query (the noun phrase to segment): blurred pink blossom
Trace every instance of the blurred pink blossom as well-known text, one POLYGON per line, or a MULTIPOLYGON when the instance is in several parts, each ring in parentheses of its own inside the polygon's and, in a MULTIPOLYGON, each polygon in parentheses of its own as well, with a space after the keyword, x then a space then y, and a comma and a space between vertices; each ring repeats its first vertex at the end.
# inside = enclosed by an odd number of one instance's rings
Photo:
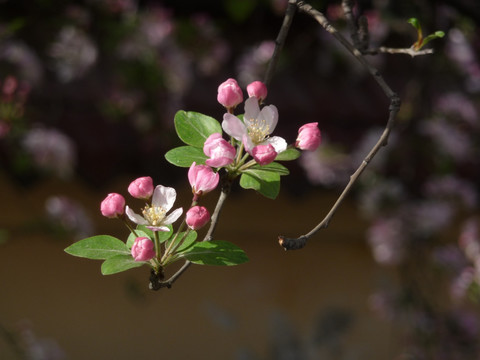
POLYGON ((92 235, 94 226, 92 221, 82 206, 75 201, 65 196, 50 196, 45 203, 45 207, 46 213, 50 221, 61 226, 64 229, 73 233, 76 239, 81 239, 92 235))
POLYGON ((382 265, 397 265, 403 261, 405 254, 405 244, 407 240, 403 224, 399 219, 393 218, 379 218, 370 227, 367 232, 367 240, 371 248, 375 260, 382 265))
POLYGON ((47 129, 38 127, 30 130, 22 140, 22 144, 25 149, 32 157, 36 165, 40 168, 47 171, 51 171, 60 177, 65 178, 70 177, 73 173, 76 161, 76 146, 68 136, 55 129, 47 129))
POLYGON ((54 43, 51 45, 49 53, 53 60, 53 67, 60 81, 67 83, 75 79, 80 78, 86 74, 96 62, 98 54, 97 48, 92 39, 82 30, 73 26, 65 26, 60 30, 54 43))

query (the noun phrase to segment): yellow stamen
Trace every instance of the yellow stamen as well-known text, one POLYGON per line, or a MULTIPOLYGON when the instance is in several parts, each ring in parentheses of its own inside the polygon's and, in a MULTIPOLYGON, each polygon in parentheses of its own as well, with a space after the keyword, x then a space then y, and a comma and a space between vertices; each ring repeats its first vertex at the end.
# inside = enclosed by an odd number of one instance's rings
POLYGON ((160 207, 152 207, 148 205, 146 205, 142 212, 144 217, 151 225, 156 226, 160 225, 165 217, 166 211, 164 208, 160 207))
POLYGON ((250 119, 248 123, 248 132, 249 136, 254 144, 256 144, 260 143, 265 140, 266 137, 267 139, 269 132, 270 134, 269 127, 265 120, 255 119, 250 119))

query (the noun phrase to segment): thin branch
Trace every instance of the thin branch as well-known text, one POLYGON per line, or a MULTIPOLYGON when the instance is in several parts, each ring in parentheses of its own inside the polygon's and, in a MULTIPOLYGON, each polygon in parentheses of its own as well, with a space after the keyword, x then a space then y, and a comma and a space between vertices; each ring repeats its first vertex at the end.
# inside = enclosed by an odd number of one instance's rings
MULTIPOLYGON (((218 222, 219 216, 221 211, 230 192, 232 180, 227 178, 224 182, 222 186, 221 192, 214 211, 212 215, 211 220, 210 226, 205 236, 202 241, 211 241, 218 222)), ((149 286, 151 290, 158 290, 164 287, 171 288, 172 284, 188 269, 191 264, 190 260, 186 260, 182 267, 174 274, 167 280, 163 280, 162 274, 158 275, 152 271, 150 278, 150 284, 149 286)))
POLYGON ((368 49, 361 52, 365 55, 376 55, 380 53, 397 54, 406 54, 411 56, 412 57, 432 54, 434 53, 434 49, 430 49, 416 50, 412 48, 398 48, 378 47, 380 48, 372 49, 368 49))
POLYGON ((358 31, 358 25, 352 10, 353 2, 352 0, 342 0, 342 7, 350 32, 350 36, 355 47, 359 49, 360 47, 360 43, 358 31))
POLYGON ((303 2, 298 3, 299 10, 311 16, 318 22, 348 50, 367 69, 390 100, 389 115, 385 129, 377 142, 373 147, 357 169, 350 178, 350 180, 339 197, 325 217, 319 224, 308 233, 297 238, 287 238, 283 236, 278 236, 280 245, 286 250, 291 250, 303 248, 306 244, 307 240, 321 229, 326 228, 339 207, 345 199, 361 174, 380 149, 382 147, 387 145, 390 133, 394 125, 396 116, 400 108, 400 100, 398 96, 387 84, 376 68, 366 61, 361 52, 357 49, 334 28, 328 21, 323 14, 303 2))
POLYGON ((268 66, 267 70, 265 75, 264 82, 267 87, 269 86, 279 58, 281 51, 286 40, 287 35, 289 31, 295 12, 297 8, 297 0, 289 0, 287 8, 285 14, 283 22, 278 35, 275 41, 275 46, 273 54, 268 66))

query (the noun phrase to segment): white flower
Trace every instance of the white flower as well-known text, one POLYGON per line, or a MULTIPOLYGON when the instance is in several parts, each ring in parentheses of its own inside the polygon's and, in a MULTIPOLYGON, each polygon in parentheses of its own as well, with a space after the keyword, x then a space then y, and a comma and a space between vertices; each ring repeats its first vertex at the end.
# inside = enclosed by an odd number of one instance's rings
POLYGON ((269 137, 278 123, 278 113, 277 108, 273 105, 265 106, 260 110, 257 97, 251 97, 245 101, 245 113, 243 122, 238 118, 232 114, 228 113, 224 114, 224 119, 222 123, 222 127, 225 132, 237 140, 243 142, 246 150, 249 154, 256 145, 266 145, 271 144, 277 153, 284 151, 287 147, 286 141, 282 138, 278 136, 269 137))
POLYGON ((174 188, 166 187, 159 185, 157 185, 154 191, 151 205, 146 205, 142 212, 143 216, 137 214, 130 208, 126 206, 125 212, 131 221, 139 225, 147 225, 148 228, 154 231, 169 231, 169 227, 165 226, 174 223, 183 213, 183 208, 178 208, 166 216, 166 214, 172 207, 176 199, 176 192, 174 188))

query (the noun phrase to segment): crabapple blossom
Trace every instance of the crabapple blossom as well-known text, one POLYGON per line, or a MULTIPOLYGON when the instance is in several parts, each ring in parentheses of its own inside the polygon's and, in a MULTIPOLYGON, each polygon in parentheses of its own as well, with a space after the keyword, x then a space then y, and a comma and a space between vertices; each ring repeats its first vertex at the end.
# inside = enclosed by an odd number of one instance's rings
POLYGON ((155 250, 153 241, 147 237, 137 237, 135 240, 133 245, 131 249, 131 254, 135 261, 147 261, 152 259, 155 255, 155 250))
POLYGON ((208 158, 205 163, 209 166, 217 168, 225 166, 230 164, 235 160, 236 150, 230 143, 223 139, 221 133, 214 133, 209 136, 206 140, 204 144, 203 150, 205 154, 208 158))
POLYGON ((234 108, 243 101, 243 94, 241 89, 236 80, 232 78, 226 79, 226 81, 219 85, 218 90, 217 99, 219 103, 229 110, 234 108))
POLYGON ((266 144, 268 145, 259 145, 255 146, 252 150, 252 155, 256 162, 260 165, 266 165, 272 162, 276 158, 277 154, 277 153, 274 148, 271 144, 266 144))
POLYGON ((142 177, 138 178, 129 184, 128 191, 133 198, 141 199, 149 199, 152 195, 154 190, 153 181, 151 177, 147 176, 148 177, 142 177))
POLYGON ((210 221, 210 215, 208 211, 205 207, 201 206, 194 206, 187 211, 186 216, 186 223, 192 230, 196 230, 201 228, 205 225, 210 221))
POLYGON ((188 173, 188 177, 190 184, 192 187, 192 192, 196 195, 200 196, 211 191, 217 187, 219 180, 219 174, 213 171, 212 168, 206 165, 197 165, 194 161, 189 169, 188 173))
POLYGON ((172 207, 176 199, 176 192, 174 188, 166 187, 161 185, 157 185, 154 191, 151 205, 146 205, 142 212, 143 216, 137 214, 130 208, 126 206, 125 212, 131 221, 139 225, 145 225, 150 229, 154 231, 169 231, 169 229, 166 225, 172 224, 174 222, 180 217, 183 212, 183 208, 178 208, 167 215, 166 214, 172 207))
POLYGON ((100 208, 102 215, 109 218, 116 218, 124 213, 125 205, 125 200, 123 196, 117 193, 110 193, 101 203, 100 208))
POLYGON ((245 101, 245 107, 244 122, 232 114, 228 113, 224 114, 224 118, 222 123, 222 127, 225 132, 237 140, 243 142, 246 151, 250 153, 255 146, 271 144, 277 153, 284 151, 287 147, 287 143, 282 137, 269 135, 274 131, 278 121, 278 113, 277 108, 273 105, 265 106, 260 110, 257 97, 251 97, 245 101))
POLYGON ((321 142, 321 134, 318 128, 318 122, 308 123, 300 127, 298 131, 298 135, 295 144, 296 147, 302 150, 308 150, 312 151, 317 149, 321 142))
POLYGON ((254 81, 247 86, 247 92, 250 98, 251 97, 256 97, 261 103, 266 98, 268 91, 267 93, 267 88, 265 84, 260 81, 254 81))

